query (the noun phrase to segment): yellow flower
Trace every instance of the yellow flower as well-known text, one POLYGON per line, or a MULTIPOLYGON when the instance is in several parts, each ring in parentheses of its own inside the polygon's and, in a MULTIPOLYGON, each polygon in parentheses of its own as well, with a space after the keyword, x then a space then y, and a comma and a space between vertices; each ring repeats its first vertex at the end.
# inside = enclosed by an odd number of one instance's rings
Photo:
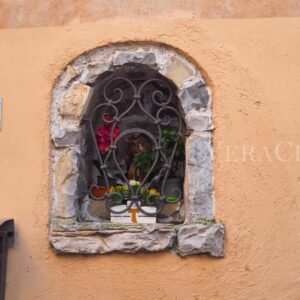
POLYGON ((157 194, 157 190, 154 188, 152 188, 148 190, 148 193, 152 195, 157 194))

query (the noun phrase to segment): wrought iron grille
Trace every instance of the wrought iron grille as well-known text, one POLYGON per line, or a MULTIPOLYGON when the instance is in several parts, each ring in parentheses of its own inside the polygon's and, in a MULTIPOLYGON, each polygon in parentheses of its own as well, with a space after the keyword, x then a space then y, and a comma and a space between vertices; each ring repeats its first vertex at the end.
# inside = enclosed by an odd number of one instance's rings
MULTIPOLYGON (((101 101, 94 105, 85 121, 89 129, 93 147, 97 158, 94 162, 97 166, 102 183, 101 185, 104 190, 103 196, 93 197, 95 199, 105 201, 107 210, 113 213, 120 214, 133 208, 140 210, 144 215, 155 216, 162 211, 166 203, 176 203, 182 200, 182 187, 176 186, 166 192, 166 186, 175 165, 181 164, 181 168, 184 169, 184 135, 185 125, 179 110, 179 106, 176 102, 177 97, 174 93, 174 89, 167 80, 160 78, 152 78, 144 80, 138 80, 120 76, 109 78, 103 86, 103 92, 101 96, 101 101), (140 139, 145 143, 142 147, 139 143, 140 152, 134 155, 131 161, 125 158, 130 154, 129 147, 134 146, 135 139, 140 139), (137 112, 142 122, 134 122, 137 112), (156 207, 155 211, 149 211, 146 206, 156 207), (123 209, 119 209, 121 203, 125 205, 123 209), (127 121, 127 125, 122 127, 122 123, 127 121), (167 135, 170 140, 165 140, 167 135)), ((100 188, 100 186, 91 186, 91 189, 100 188)))

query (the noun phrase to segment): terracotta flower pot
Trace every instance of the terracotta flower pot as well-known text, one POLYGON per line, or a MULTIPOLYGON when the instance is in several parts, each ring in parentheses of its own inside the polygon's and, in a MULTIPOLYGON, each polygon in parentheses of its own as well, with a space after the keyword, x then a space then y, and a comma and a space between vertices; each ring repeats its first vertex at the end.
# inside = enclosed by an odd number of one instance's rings
POLYGON ((102 198, 107 190, 108 189, 104 186, 91 186, 90 191, 90 196, 95 199, 97 199, 102 198))

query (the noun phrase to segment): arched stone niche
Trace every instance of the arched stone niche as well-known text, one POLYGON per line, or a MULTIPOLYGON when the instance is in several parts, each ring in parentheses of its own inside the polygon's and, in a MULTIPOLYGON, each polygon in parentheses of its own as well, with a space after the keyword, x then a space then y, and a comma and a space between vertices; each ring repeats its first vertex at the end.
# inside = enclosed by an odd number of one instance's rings
POLYGON ((215 203, 214 190, 212 132, 213 128, 212 113, 212 95, 198 68, 187 60, 184 56, 164 45, 146 44, 132 44, 123 45, 119 44, 101 47, 82 54, 67 66, 58 79, 54 88, 53 97, 51 123, 52 153, 52 179, 51 183, 52 193, 52 204, 50 226, 50 241, 56 251, 66 253, 107 253, 116 251, 130 253, 141 251, 151 252, 177 248, 181 256, 204 253, 219 257, 224 256, 224 225, 214 222, 214 207, 215 203), (86 190, 84 177, 82 173, 80 161, 81 152, 80 141, 80 126, 85 109, 93 92, 91 87, 96 79, 105 72, 129 63, 136 63, 146 65, 152 69, 157 71, 170 80, 176 85, 185 121, 190 133, 186 143, 186 155, 184 189, 185 220, 183 225, 161 224, 115 224, 104 222, 89 215, 84 204, 80 199, 86 190))

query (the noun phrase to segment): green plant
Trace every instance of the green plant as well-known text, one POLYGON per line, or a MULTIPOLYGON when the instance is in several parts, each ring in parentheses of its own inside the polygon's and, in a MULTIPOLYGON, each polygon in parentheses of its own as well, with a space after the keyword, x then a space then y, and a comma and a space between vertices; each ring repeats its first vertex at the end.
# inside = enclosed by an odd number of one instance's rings
MULTIPOLYGON (((183 139, 176 131, 169 128, 164 128, 161 133, 161 143, 163 151, 168 159, 170 159, 177 141, 177 146, 174 155, 171 168, 171 174, 174 175, 178 169, 180 162, 184 161, 185 155, 184 143, 183 139)), ((149 170, 152 166, 155 160, 155 152, 148 149, 143 152, 138 154, 133 158, 132 162, 132 166, 136 173, 136 178, 140 179, 140 180, 144 178, 149 170)), ((162 156, 160 156, 156 164, 153 169, 153 173, 158 173, 163 166, 164 166, 165 162, 162 156)))
POLYGON ((128 186, 126 185, 116 185, 118 186, 110 187, 110 190, 112 201, 114 205, 119 205, 125 202, 128 197, 128 186))
POLYGON ((155 159, 155 154, 149 150, 145 150, 144 152, 138 154, 133 158, 132 162, 132 166, 136 172, 137 178, 142 179, 144 178, 151 167, 155 159))
MULTIPOLYGON (((142 187, 140 188, 140 183, 139 181, 134 180, 130 180, 129 183, 133 193, 135 193, 140 189, 139 193, 140 196, 144 203, 142 204, 145 206, 149 205, 153 205, 159 198, 159 192, 154 188, 147 189, 147 188, 142 187)), ((131 195, 131 191, 130 190, 126 184, 123 185, 111 186, 109 192, 110 192, 112 201, 114 205, 126 204, 127 200, 129 200, 131 195)))
POLYGON ((173 151, 176 141, 178 141, 177 148, 174 157, 182 161, 184 158, 184 146, 182 138, 181 138, 175 130, 172 130, 168 128, 166 128, 162 130, 161 135, 161 139, 163 147, 164 150, 167 156, 171 155, 173 151))
POLYGON ((167 196, 167 200, 170 202, 172 202, 173 200, 173 202, 177 201, 177 197, 175 196, 167 196))
POLYGON ((174 148, 177 141, 177 146, 176 150, 174 154, 173 160, 171 168, 171 173, 174 175, 178 169, 179 165, 180 162, 184 161, 185 157, 185 151, 183 138, 174 130, 171 130, 170 128, 166 128, 162 130, 161 136, 161 140, 162 146, 167 157, 170 158, 174 150, 174 148))

